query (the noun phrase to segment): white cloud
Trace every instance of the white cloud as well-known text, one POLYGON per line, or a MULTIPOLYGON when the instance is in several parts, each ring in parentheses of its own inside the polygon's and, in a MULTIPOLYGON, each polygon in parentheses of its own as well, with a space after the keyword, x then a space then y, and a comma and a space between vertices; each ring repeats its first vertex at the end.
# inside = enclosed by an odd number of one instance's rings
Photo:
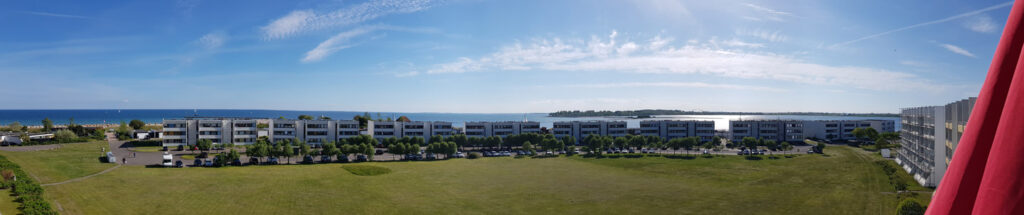
POLYGON ((917 61, 907 60, 903 60, 905 61, 900 61, 900 64, 908 66, 919 67, 928 67, 930 66, 926 63, 917 61))
POLYGON ((741 90, 769 91, 774 92, 784 92, 788 90, 778 88, 746 85, 722 84, 712 84, 700 82, 627 82, 623 83, 612 83, 588 84, 566 85, 566 87, 575 88, 627 88, 650 87, 660 87, 683 88, 701 88, 718 89, 741 90))
POLYGON ((765 44, 757 43, 750 43, 739 40, 734 38, 734 39, 729 40, 721 41, 721 44, 732 47, 751 48, 763 48, 765 44))
POLYGON ((454 62, 434 65, 426 74, 529 70, 556 71, 610 71, 640 73, 679 74, 689 74, 710 75, 734 78, 770 80, 794 83, 831 86, 845 86, 862 89, 883 90, 901 90, 920 89, 935 90, 940 87, 912 74, 881 69, 850 66, 836 66, 817 64, 779 54, 764 52, 749 52, 691 43, 681 46, 667 46, 654 50, 639 50, 626 55, 611 55, 615 42, 613 36, 608 40, 592 40, 588 41, 551 39, 541 39, 526 45, 519 43, 501 48, 499 51, 483 57, 473 58, 464 57, 454 62))
POLYGON ((271 22, 265 26, 261 27, 265 39, 279 39, 311 31, 347 26, 360 23, 391 14, 410 13, 430 8, 433 4, 433 0, 382 0, 362 3, 345 8, 324 13, 318 13, 312 10, 295 10, 286 15, 271 22))
POLYGON ((414 28, 380 25, 375 26, 365 26, 357 28, 337 34, 319 44, 313 49, 307 52, 301 61, 306 63, 318 61, 340 50, 355 46, 356 44, 349 42, 354 38, 363 35, 382 30, 398 31, 418 33, 436 33, 440 31, 430 28, 414 28))
POLYGON ((830 45, 829 48, 833 48, 850 44, 858 42, 865 40, 879 37, 898 32, 916 28, 930 25, 942 23, 958 19, 972 16, 983 13, 989 11, 1011 6, 1013 5, 1013 1, 1003 3, 977 10, 967 12, 945 18, 916 24, 895 29, 879 33, 861 37, 859 38, 830 45))
POLYGON ((736 34, 740 36, 748 36, 753 37, 772 42, 784 42, 788 40, 788 36, 781 34, 780 31, 770 31, 759 29, 749 30, 743 29, 739 29, 741 30, 736 30, 736 34))
POLYGON ((991 33, 996 31, 997 26, 988 15, 981 14, 980 15, 974 16, 969 19, 966 19, 964 23, 964 27, 976 32, 983 33, 991 33))
POLYGON ((90 17, 75 15, 64 14, 54 13, 45 12, 29 11, 21 11, 21 13, 40 16, 44 16, 62 18, 83 19, 93 19, 90 17))
POLYGON ((417 76, 420 73, 417 71, 410 71, 408 72, 400 73, 396 73, 395 76, 400 78, 407 77, 417 76))
POLYGON ((207 49, 215 49, 220 47, 224 44, 227 39, 227 35, 223 32, 215 32, 209 33, 200 38, 197 43, 207 49))
MULTIPOLYGON (((752 9, 753 10, 763 14, 765 19, 776 21, 786 21, 781 17, 786 16, 793 16, 793 14, 786 12, 781 11, 750 3, 743 4, 743 5, 752 9)), ((759 21, 762 19, 758 18, 746 16, 742 18, 759 21)))
POLYGON ((948 44, 938 44, 942 47, 946 49, 951 52, 962 55, 974 58, 976 56, 968 51, 960 47, 954 45, 948 44))

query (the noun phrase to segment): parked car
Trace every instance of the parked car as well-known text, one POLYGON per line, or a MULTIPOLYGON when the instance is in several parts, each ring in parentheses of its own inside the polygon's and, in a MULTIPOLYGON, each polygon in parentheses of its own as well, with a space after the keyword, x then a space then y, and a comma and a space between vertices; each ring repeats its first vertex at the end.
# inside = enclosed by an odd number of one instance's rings
POLYGON ((437 158, 437 156, 433 153, 427 153, 425 157, 425 159, 430 160, 436 160, 437 158))
POLYGON ((567 151, 566 150, 563 150, 559 151, 559 154, 567 154, 567 151))
POLYGON ((814 151, 809 149, 810 150, 806 150, 808 151, 805 153, 810 154, 816 153, 814 151))
POLYGON ((545 154, 546 155, 550 155, 548 156, 553 155, 553 152, 549 151, 545 151, 544 155, 545 154))
POLYGON ((364 162, 369 161, 367 156, 365 155, 357 155, 356 162, 364 162))
POLYGON ((488 151, 484 151, 484 156, 486 157, 490 157, 494 156, 492 154, 492 152, 488 151))
POLYGON ((175 167, 180 168, 182 168, 184 166, 183 161, 179 160, 175 162, 175 167))
POLYGON ((384 154, 384 150, 380 149, 378 149, 375 151, 375 155, 382 155, 384 154))
POLYGON ((236 159, 232 161, 231 164, 231 165, 236 166, 241 166, 243 165, 240 159, 236 159))
POLYGON ((465 158, 465 154, 462 152, 458 152, 453 156, 456 158, 465 158))
POLYGON ((203 166, 206 167, 211 167, 213 166, 213 162, 210 160, 206 160, 205 162, 204 160, 203 166))
POLYGON ((274 157, 269 157, 266 163, 267 164, 271 164, 275 165, 280 163, 279 162, 278 158, 274 157))
POLYGON ((703 149, 703 154, 709 154, 709 152, 706 148, 704 151, 703 149))
POLYGON ((199 167, 197 166, 201 166, 203 165, 203 161, 200 159, 195 159, 193 165, 194 166, 199 167))
POLYGON ((580 153, 579 149, 575 149, 573 153, 576 154, 580 154, 580 153))
POLYGON ((330 163, 331 161, 331 157, 328 155, 321 155, 320 158, 320 162, 323 163, 330 163))
POLYGON ((737 153, 735 154, 740 155, 744 155, 744 152, 742 151, 737 151, 737 153))
POLYGON ((307 155, 303 156, 302 164, 303 163, 308 164, 313 163, 313 157, 310 155, 307 155))
POLYGON ((644 154, 648 153, 648 149, 644 148, 642 150, 641 148, 641 153, 644 154))
POLYGON ((337 157, 337 161, 341 163, 348 163, 349 161, 349 157, 346 155, 338 155, 337 157))
POLYGON ((636 153, 634 149, 628 149, 628 153, 636 153))

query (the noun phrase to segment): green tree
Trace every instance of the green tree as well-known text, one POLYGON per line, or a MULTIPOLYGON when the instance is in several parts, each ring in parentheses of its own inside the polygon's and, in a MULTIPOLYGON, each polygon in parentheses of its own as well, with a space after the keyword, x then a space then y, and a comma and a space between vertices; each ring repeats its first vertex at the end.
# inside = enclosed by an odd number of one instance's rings
POLYGON ((62 143, 67 143, 75 141, 78 137, 75 133, 71 131, 66 129, 63 129, 58 131, 54 134, 54 138, 57 142, 62 143))
POLYGON ((623 149, 627 148, 628 141, 629 140, 624 137, 616 137, 614 140, 614 146, 612 147, 619 148, 623 148, 623 149))
POLYGON ((741 141, 741 146, 745 147, 748 149, 752 150, 756 149, 756 148, 758 144, 758 140, 752 137, 744 137, 741 141))
POLYGON ((785 155, 786 153, 786 152, 792 149, 794 147, 788 142, 782 142, 780 147, 783 151, 785 155))
POLYGON ((314 118, 313 116, 307 115, 299 115, 298 118, 300 120, 313 120, 314 118))
POLYGON ((142 121, 137 119, 134 119, 129 122, 129 126, 134 129, 137 130, 142 129, 145 125, 146 124, 142 121))
POLYGON ((287 141, 284 141, 281 148, 280 149, 280 155, 286 158, 287 160, 287 164, 290 164, 290 158, 294 156, 295 156, 295 152, 291 143, 292 142, 285 140, 287 141))
POLYGON ((16 121, 11 123, 7 126, 7 129, 13 132, 20 131, 24 128, 23 127, 19 122, 16 121))
POLYGON ((399 122, 411 122, 411 120, 407 117, 405 116, 401 116, 394 120, 396 121, 399 122))
POLYGON ((822 143, 818 143, 816 147, 814 148, 815 152, 819 153, 824 154, 823 150, 826 146, 826 144, 822 143))
POLYGON ((522 147, 524 151, 526 151, 531 155, 532 155, 536 154, 536 150, 534 149, 532 144, 528 141, 524 142, 522 147))
POLYGON ((307 156, 305 155, 310 155, 311 150, 310 149, 310 145, 304 141, 299 141, 298 143, 300 156, 303 157, 307 156))
POLYGON ((907 198, 899 203, 897 214, 900 215, 921 215, 925 213, 926 207, 924 206, 914 198, 907 198))
POLYGON ((688 155, 689 155, 689 151, 693 149, 698 143, 698 139, 695 137, 688 137, 684 138, 681 138, 681 147, 685 149, 687 154, 688 155))
POLYGON ((210 150, 213 146, 213 144, 211 140, 209 139, 201 139, 197 141, 196 147, 201 151, 206 151, 210 150))
POLYGON ((367 159, 372 161, 373 158, 375 154, 375 150, 374 145, 370 144, 371 143, 366 143, 362 153, 367 156, 367 159))
POLYGON ((53 127, 53 122, 49 119, 48 118, 44 118, 42 121, 43 127, 43 131, 46 132, 52 131, 54 126, 53 127))

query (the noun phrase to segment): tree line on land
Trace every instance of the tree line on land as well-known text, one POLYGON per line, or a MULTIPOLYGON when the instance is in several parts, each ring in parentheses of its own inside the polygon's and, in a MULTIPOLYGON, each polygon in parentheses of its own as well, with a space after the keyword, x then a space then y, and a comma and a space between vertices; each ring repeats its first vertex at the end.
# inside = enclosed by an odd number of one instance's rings
POLYGON ((3 129, 6 131, 20 132, 19 139, 22 141, 22 145, 39 145, 52 144, 67 143, 86 142, 92 140, 102 140, 106 138, 101 128, 89 128, 79 125, 74 122, 74 118, 69 118, 69 123, 65 128, 59 129, 55 128, 52 121, 45 117, 42 121, 43 127, 35 130, 22 125, 18 122, 13 122, 3 129), (44 139, 38 140, 31 139, 28 133, 31 132, 50 132, 53 131, 53 138, 48 140, 44 139))
MULTIPOLYGON (((856 128, 851 132, 857 140, 864 141, 873 141, 876 149, 881 149, 895 147, 899 147, 898 141, 900 137, 899 133, 893 132, 888 132, 880 133, 872 127, 868 127, 866 128, 856 128)), ((860 142, 851 142, 850 145, 856 147, 860 145, 860 142)))

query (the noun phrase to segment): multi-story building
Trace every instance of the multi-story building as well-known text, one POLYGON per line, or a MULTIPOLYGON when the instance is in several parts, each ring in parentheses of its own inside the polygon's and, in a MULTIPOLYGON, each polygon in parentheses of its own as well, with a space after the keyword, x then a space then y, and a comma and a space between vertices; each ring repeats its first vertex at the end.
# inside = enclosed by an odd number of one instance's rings
POLYGON ((432 122, 424 121, 400 122, 383 121, 376 121, 372 126, 371 135, 379 140, 393 137, 397 138, 410 137, 420 137, 429 142, 433 135, 440 135, 443 137, 448 137, 456 133, 451 122, 446 122, 436 121, 432 122))
POLYGON ((216 144, 225 143, 232 143, 238 145, 252 144, 261 137, 265 137, 274 142, 297 139, 314 145, 334 141, 343 138, 360 135, 359 121, 347 120, 336 121, 332 120, 310 120, 276 119, 228 118, 198 117, 191 117, 182 119, 163 120, 164 131, 163 146, 195 145, 199 140, 207 139, 216 144))
POLYGON ((403 125, 401 122, 389 121, 377 121, 371 126, 367 126, 372 129, 368 131, 371 135, 379 140, 393 137, 397 138, 401 138, 403 134, 403 125))
POLYGON ((502 122, 465 122, 465 133, 467 137, 483 137, 498 136, 504 138, 510 135, 526 133, 542 133, 539 122, 529 122, 506 121, 502 122))
POLYGON ((948 104, 945 107, 946 120, 945 125, 946 133, 945 140, 945 146, 946 154, 945 163, 948 165, 957 146, 962 136, 969 117, 973 109, 973 107, 976 101, 976 97, 972 97, 948 104))
POLYGON ((607 136, 619 137, 628 135, 626 125, 628 124, 624 121, 563 121, 553 123, 552 133, 555 137, 560 139, 569 136, 575 138, 577 142, 572 144, 578 144, 584 138, 590 135, 607 136))
POLYGON ((895 132, 895 122, 890 120, 825 120, 823 121, 815 120, 739 120, 737 121, 730 121, 730 132, 732 136, 732 141, 737 142, 746 137, 778 141, 795 142, 800 142, 807 138, 815 138, 831 140, 850 140, 854 139, 853 130, 857 128, 872 128, 879 132, 895 132))
POLYGON ((914 177, 921 185, 934 187, 938 184, 945 172, 945 162, 941 162, 945 159, 944 138, 946 129, 942 126, 945 121, 945 108, 940 106, 929 106, 925 107, 906 108, 901 111, 901 147, 897 154, 896 162, 904 167, 904 169, 914 177))
POLYGON ((901 147, 898 151, 896 161, 922 185, 932 187, 937 186, 941 181, 943 176, 960 140, 977 98, 972 97, 941 106, 934 106, 906 108, 901 111, 901 147))
POLYGON ((689 120, 685 121, 673 120, 646 120, 640 122, 640 135, 653 136, 658 136, 666 140, 677 138, 694 137, 699 137, 703 141, 710 141, 715 134, 714 123, 713 121, 703 121, 689 120))

